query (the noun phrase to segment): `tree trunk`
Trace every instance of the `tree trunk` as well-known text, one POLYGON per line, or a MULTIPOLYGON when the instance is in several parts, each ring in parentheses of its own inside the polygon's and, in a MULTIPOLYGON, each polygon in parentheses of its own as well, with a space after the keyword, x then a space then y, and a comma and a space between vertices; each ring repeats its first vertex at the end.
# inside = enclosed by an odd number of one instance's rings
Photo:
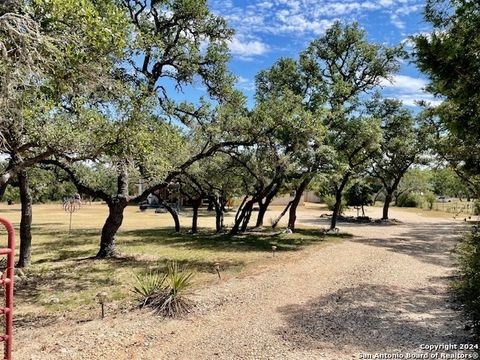
POLYGON ((166 201, 162 201, 161 203, 170 214, 172 217, 174 221, 175 227, 175 232, 179 233, 180 231, 180 224, 179 217, 177 211, 170 206, 166 201))
POLYGON ((112 257, 116 255, 115 235, 122 224, 123 220, 123 213, 127 203, 125 199, 115 199, 108 204, 109 208, 109 214, 102 229, 101 239, 100 244, 100 248, 95 258, 103 258, 112 257))
POLYGON ((213 211, 214 209, 214 204, 212 200, 210 200, 208 204, 207 211, 213 211))
POLYGON ((248 197, 249 196, 245 196, 236 212, 234 224, 230 232, 231 235, 236 235, 239 231, 241 223, 245 214, 245 207, 248 197))
POLYGON ((339 213, 340 213, 342 198, 342 193, 343 187, 340 191, 340 189, 337 190, 335 195, 336 199, 332 216, 330 229, 332 230, 336 228, 337 221, 339 213))
POLYGON ((243 210, 245 204, 248 198, 248 196, 245 196, 242 201, 242 202, 238 208, 235 215, 235 223, 241 214, 243 210))
POLYGON ((17 267, 26 267, 30 265, 31 261, 31 243, 32 237, 31 233, 32 215, 32 201, 26 171, 21 171, 18 176, 21 204, 20 238, 20 252, 17 267))
POLYGON ((265 202, 258 202, 259 206, 259 209, 257 214, 257 218, 255 226, 255 228, 261 227, 263 226, 264 218, 264 217, 269 205, 265 199, 265 202))
POLYGON ((255 227, 262 227, 264 222, 264 218, 267 210, 273 200, 273 199, 277 194, 280 188, 280 182, 279 182, 275 184, 267 194, 265 198, 265 200, 262 204, 260 201, 258 201, 259 205, 259 210, 255 227))
POLYGON ((209 201, 213 204, 215 212, 216 218, 216 232, 219 233, 223 230, 224 224, 224 207, 221 202, 221 200, 211 197, 213 198, 209 201))
POLYGON ((384 203, 383 210, 382 220, 388 220, 389 218, 389 208, 391 203, 393 199, 393 192, 391 192, 387 191, 386 194, 384 203))
POLYGON ((5 192, 8 185, 8 182, 6 182, 0 185, 0 200, 3 200, 3 197, 5 192))
POLYGON ((243 221, 241 227, 241 231, 244 232, 246 231, 251 218, 251 216, 253 209, 253 205, 256 203, 252 200, 248 202, 247 203, 245 206, 246 211, 244 213, 243 221))
POLYGON ((202 199, 195 199, 192 201, 193 211, 191 233, 196 233, 198 229, 198 211, 200 206, 202 202, 202 199))
POLYGON ((276 228, 281 219, 286 213, 289 209, 293 202, 293 201, 294 200, 290 201, 278 217, 277 217, 272 225, 272 228, 276 228))
POLYGON ((303 193, 310 182, 311 178, 310 177, 304 179, 296 190, 294 200, 293 198, 289 213, 288 228, 293 231, 294 231, 295 227, 296 217, 296 213, 297 209, 302 197, 303 193))
POLYGON ((221 207, 217 208, 216 209, 216 231, 217 233, 221 232, 224 226, 224 215, 222 209, 221 211, 221 207))
POLYGON ((231 235, 236 235, 241 229, 241 231, 245 231, 249 221, 251 214, 252 209, 255 202, 253 199, 248 201, 246 201, 241 210, 237 215, 235 219, 235 223, 230 232, 231 235))
POLYGON ((336 190, 335 196, 336 200, 332 216, 330 229, 332 230, 336 228, 337 219, 340 212, 342 200, 342 197, 343 191, 348 182, 350 177, 350 173, 346 173, 344 176, 340 185, 336 190))
POLYGON ((255 227, 262 227, 264 222, 264 218, 267 210, 273 199, 276 193, 276 190, 275 193, 271 196, 267 196, 267 197, 263 203, 259 203, 259 209, 257 217, 257 219, 255 227))

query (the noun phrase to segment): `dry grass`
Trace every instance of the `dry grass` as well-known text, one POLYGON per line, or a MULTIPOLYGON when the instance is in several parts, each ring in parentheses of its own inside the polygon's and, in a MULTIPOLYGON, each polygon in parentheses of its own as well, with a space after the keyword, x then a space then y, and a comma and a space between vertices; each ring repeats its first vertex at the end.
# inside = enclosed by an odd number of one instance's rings
POLYGON ((478 218, 478 216, 473 215, 473 202, 468 203, 465 201, 461 202, 455 199, 454 201, 443 203, 438 202, 434 204, 432 211, 426 207, 420 208, 400 208, 407 212, 414 213, 423 217, 445 219, 455 219, 460 220, 464 219, 478 218))
MULTIPOLYGON (((32 326, 32 321, 41 324, 40 318, 52 319, 52 315, 60 315, 75 319, 80 319, 91 316, 91 310, 99 311, 94 297, 100 290, 109 293, 109 310, 125 308, 134 297, 132 287, 134 275, 164 268, 168 262, 173 260, 195 272, 195 286, 219 280, 214 269, 214 263, 220 262, 223 280, 235 276, 243 276, 256 271, 273 261, 289 261, 296 251, 308 245, 324 242, 327 238, 318 229, 304 228, 291 235, 279 235, 266 231, 233 237, 213 234, 214 214, 203 211, 199 219, 200 233, 193 235, 186 233, 190 223, 189 213, 182 214, 181 221, 186 230, 180 234, 173 233, 171 217, 167 214, 155 214, 152 209, 142 213, 134 206, 126 208, 124 223, 117 237, 117 245, 121 255, 117 259, 95 260, 91 258, 97 251, 101 228, 108 212, 106 206, 94 203, 83 207, 73 215, 72 233, 68 234, 69 215, 57 204, 35 205, 33 209, 33 242, 32 265, 26 272, 28 278, 16 286, 15 305, 18 325, 24 323, 32 326), (273 244, 283 256, 272 257, 271 250, 273 244)), ((9 218, 18 229, 20 214, 20 205, 0 205, 0 215, 9 218)), ((232 222, 233 213, 226 218, 226 225, 232 222)))

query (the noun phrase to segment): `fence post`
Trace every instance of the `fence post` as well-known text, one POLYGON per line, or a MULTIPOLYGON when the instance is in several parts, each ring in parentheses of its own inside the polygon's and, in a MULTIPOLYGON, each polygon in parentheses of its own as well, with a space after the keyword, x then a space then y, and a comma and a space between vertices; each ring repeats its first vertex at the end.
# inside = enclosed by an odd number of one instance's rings
POLYGON ((14 254, 15 246, 15 232, 11 223, 7 220, 1 217, 0 218, 0 223, 6 228, 8 236, 8 248, 0 248, 0 255, 7 255, 7 265, 5 273, 1 275, 0 284, 4 287, 5 293, 5 307, 0 308, 0 314, 5 315, 5 335, 0 337, 3 342, 5 342, 4 349, 4 360, 12 360, 13 338, 13 307, 14 285, 14 274, 15 258, 14 254))

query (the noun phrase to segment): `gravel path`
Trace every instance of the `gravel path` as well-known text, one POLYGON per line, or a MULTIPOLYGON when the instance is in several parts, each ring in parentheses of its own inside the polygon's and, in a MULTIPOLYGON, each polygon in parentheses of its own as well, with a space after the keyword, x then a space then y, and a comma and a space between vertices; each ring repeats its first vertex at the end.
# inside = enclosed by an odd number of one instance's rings
MULTIPOLYGON (((16 335, 15 359, 223 359, 328 359, 335 360, 361 358, 360 353, 393 352, 420 352, 420 344, 459 343, 466 338, 461 315, 451 307, 448 295, 448 284, 453 272, 451 251, 460 228, 459 224, 447 220, 425 218, 397 210, 392 214, 403 221, 403 225, 364 225, 340 224, 341 230, 356 235, 352 240, 307 249, 297 255, 295 261, 283 262, 263 269, 259 274, 230 280, 199 290, 195 296, 202 305, 196 313, 182 320, 162 320, 145 313, 136 312, 103 321, 97 320, 79 324, 65 322, 38 329, 19 330, 16 335)), ((298 222, 306 224, 321 223, 317 216, 301 213, 298 222)))

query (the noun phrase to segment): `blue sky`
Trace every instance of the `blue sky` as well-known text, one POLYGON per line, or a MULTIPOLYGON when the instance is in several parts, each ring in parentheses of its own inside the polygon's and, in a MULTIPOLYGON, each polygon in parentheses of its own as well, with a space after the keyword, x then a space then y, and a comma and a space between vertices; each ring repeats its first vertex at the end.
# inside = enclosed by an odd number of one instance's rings
MULTIPOLYGON (((237 33, 230 44, 232 55, 231 70, 238 78, 238 87, 248 96, 250 106, 253 105, 255 75, 261 70, 268 68, 280 57, 297 57, 300 52, 305 49, 312 40, 322 35, 334 21, 339 20, 350 22, 357 21, 368 33, 369 39, 374 42, 393 45, 406 41, 410 35, 428 31, 431 27, 423 21, 422 13, 424 6, 424 0, 368 0, 364 1, 344 0, 214 0, 208 0, 213 12, 224 17, 237 33)), ((399 74, 395 76, 392 83, 384 81, 383 96, 401 99, 408 106, 414 106, 414 100, 436 101, 421 89, 427 84, 424 76, 418 72, 414 65, 405 62, 399 74)))

